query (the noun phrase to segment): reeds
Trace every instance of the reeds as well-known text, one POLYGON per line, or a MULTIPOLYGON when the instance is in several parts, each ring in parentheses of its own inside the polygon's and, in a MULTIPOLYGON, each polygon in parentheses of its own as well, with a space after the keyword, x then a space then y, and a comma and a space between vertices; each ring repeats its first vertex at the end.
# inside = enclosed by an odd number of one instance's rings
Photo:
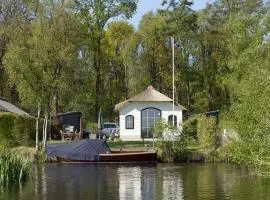
POLYGON ((22 183, 29 177, 31 168, 31 160, 26 158, 23 158, 20 156, 7 150, 5 150, 0 152, 0 184, 3 185, 15 184, 22 183))

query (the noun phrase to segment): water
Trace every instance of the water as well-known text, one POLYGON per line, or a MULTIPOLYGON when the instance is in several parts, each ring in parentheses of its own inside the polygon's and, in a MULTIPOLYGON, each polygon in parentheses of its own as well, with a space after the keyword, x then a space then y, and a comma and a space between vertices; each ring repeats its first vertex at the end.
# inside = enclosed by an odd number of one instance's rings
POLYGON ((270 179, 254 176, 249 173, 247 169, 225 164, 191 164, 187 165, 181 164, 152 164, 148 165, 114 164, 45 164, 47 165, 37 167, 32 173, 32 177, 27 183, 20 187, 16 186, 9 188, 0 188, 0 200, 10 200, 14 199, 19 200, 71 200, 76 199, 99 200, 130 199, 138 200, 142 199, 149 200, 153 199, 162 200, 170 200, 182 199, 193 200, 197 199, 202 200, 209 200, 213 199, 221 200, 226 199, 253 200, 270 199, 270 179))

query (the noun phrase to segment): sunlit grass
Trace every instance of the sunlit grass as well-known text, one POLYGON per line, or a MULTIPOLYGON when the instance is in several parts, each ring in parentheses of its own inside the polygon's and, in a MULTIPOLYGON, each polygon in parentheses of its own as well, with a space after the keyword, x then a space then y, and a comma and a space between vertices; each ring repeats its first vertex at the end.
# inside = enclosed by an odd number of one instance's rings
POLYGON ((0 183, 1 185, 5 185, 23 183, 30 175, 32 160, 28 158, 24 158, 20 156, 15 153, 8 150, 2 150, 0 153, 0 183))
MULTIPOLYGON (((153 146, 153 142, 151 141, 107 141, 107 143, 109 146, 109 147, 113 148, 134 147, 151 147, 153 146)), ((55 140, 51 140, 47 142, 50 144, 60 143, 67 142, 71 142, 69 141, 55 140)))

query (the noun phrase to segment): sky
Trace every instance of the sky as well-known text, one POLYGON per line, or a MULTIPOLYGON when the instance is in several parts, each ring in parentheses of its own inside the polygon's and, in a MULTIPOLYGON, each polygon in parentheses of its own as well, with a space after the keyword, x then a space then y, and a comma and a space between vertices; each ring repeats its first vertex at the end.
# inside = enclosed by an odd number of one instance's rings
MULTIPOLYGON (((137 13, 128 21, 132 24, 137 28, 141 18, 144 14, 150 11, 154 11, 158 8, 162 8, 161 4, 163 0, 139 0, 139 1, 137 9, 137 13)), ((193 0, 193 4, 192 9, 197 10, 199 10, 205 8, 207 2, 211 2, 211 0, 193 0)))

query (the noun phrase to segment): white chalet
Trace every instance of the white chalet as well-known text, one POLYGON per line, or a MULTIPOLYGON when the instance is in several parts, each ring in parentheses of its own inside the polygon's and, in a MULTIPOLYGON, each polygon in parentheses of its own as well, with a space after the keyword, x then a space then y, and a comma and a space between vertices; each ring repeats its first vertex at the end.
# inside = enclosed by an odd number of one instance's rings
MULTIPOLYGON (((120 140, 138 140, 150 138, 154 138, 153 137, 152 129, 156 121, 162 118, 168 122, 173 120, 173 100, 170 98, 154 89, 153 86, 149 86, 146 90, 134 97, 115 105, 115 110, 119 111, 120 135, 120 140)), ((182 106, 175 103, 174 110, 175 119, 173 124, 182 130, 182 114, 183 110, 187 110, 182 106)))

